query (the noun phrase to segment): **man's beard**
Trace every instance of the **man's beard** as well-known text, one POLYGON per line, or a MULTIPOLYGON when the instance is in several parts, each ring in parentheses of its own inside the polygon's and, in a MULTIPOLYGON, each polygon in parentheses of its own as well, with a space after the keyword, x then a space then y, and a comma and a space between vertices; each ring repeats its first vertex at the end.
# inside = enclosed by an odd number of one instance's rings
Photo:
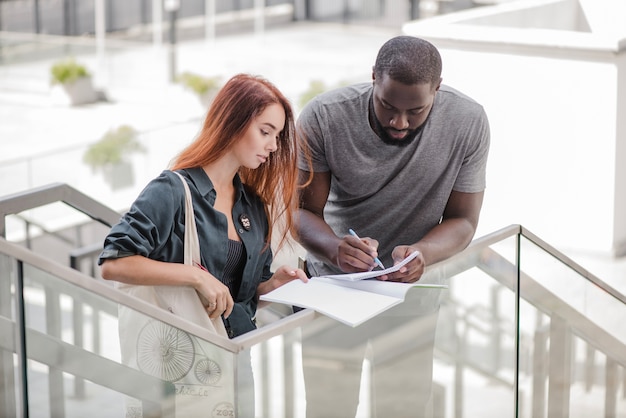
POLYGON ((417 138, 421 132, 424 124, 417 128, 412 130, 406 130, 407 134, 401 139, 397 139, 392 137, 387 131, 387 130, 380 122, 373 111, 371 117, 374 125, 373 127, 375 132, 379 137, 385 144, 393 145, 402 147, 407 146, 413 142, 417 138))
POLYGON ((373 93, 370 97, 369 110, 369 115, 370 123, 374 131, 381 140, 386 144, 402 147, 407 146, 413 142, 420 135, 425 123, 424 123, 417 128, 412 130, 406 130, 407 134, 401 139, 396 139, 391 136, 380 122, 375 114, 373 100, 373 93))

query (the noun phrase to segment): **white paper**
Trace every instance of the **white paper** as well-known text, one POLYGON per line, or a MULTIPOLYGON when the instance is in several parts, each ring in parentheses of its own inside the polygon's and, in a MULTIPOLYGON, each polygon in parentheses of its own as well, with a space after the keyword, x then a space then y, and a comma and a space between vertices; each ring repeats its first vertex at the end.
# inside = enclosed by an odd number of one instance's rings
POLYGON ((374 270, 366 272, 352 273, 318 276, 320 277, 331 278, 331 279, 351 281, 356 281, 373 278, 398 271, 402 267, 415 258, 419 253, 417 250, 408 256, 398 264, 383 270, 374 270))
POLYGON ((358 325, 397 304, 402 303, 404 299, 355 289, 349 287, 339 286, 320 280, 311 280, 307 283, 297 280, 293 280, 267 294, 261 296, 260 299, 265 301, 288 304, 305 308, 309 308, 353 327, 358 325))
MULTIPOLYGON (((375 280, 366 280, 362 277, 354 279, 336 278, 343 275, 316 277, 310 278, 308 284, 298 280, 294 280, 260 297, 264 301, 287 304, 305 308, 309 308, 350 326, 355 327, 403 301, 409 289, 414 288, 447 288, 447 285, 427 283, 404 283, 375 280)), ((397 270, 418 254, 413 253, 399 264, 386 270, 365 273, 371 278, 397 270)))
POLYGON ((326 277, 317 277, 316 280, 324 282, 334 286, 345 287, 356 290, 388 296, 395 298, 404 299, 409 289, 418 287, 421 288, 448 288, 448 286, 444 284, 439 284, 419 282, 409 283, 375 280, 348 281, 326 277))

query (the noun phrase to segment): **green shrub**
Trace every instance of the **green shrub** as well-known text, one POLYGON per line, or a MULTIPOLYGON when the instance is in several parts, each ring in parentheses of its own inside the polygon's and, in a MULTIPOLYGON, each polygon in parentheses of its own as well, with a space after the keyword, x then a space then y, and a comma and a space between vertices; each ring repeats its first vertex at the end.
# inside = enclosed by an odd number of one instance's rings
POLYGON ((177 77, 177 81, 187 88, 199 95, 203 95, 205 94, 219 89, 221 78, 217 76, 213 77, 207 77, 196 74, 189 72, 184 72, 177 77))
POLYGON ((83 161, 95 170, 102 168, 108 165, 113 165, 124 161, 129 154, 136 152, 145 152, 145 148, 137 141, 137 132, 131 127, 127 125, 123 125, 115 130, 110 130, 97 142, 93 144, 88 148, 83 157, 83 161))
POLYGON ((63 84, 72 83, 83 77, 87 77, 91 75, 85 66, 76 62, 74 59, 68 59, 56 62, 50 69, 52 84, 63 84))

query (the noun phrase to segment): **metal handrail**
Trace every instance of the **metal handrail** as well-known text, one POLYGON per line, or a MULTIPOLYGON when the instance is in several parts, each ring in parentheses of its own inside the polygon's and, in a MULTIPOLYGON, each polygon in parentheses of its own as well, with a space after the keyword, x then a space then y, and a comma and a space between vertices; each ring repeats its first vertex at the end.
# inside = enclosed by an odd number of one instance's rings
POLYGON ((521 235, 527 239, 559 261, 573 270, 581 276, 603 290, 610 295, 626 305, 626 296, 612 286, 599 278, 574 261, 569 257, 543 240, 523 226, 520 225, 521 235))
POLYGON ((516 223, 474 240, 467 248, 451 257, 427 267, 425 274, 429 274, 429 272, 443 270, 449 275, 456 274, 476 265, 475 260, 481 253, 492 245, 505 239, 520 235, 533 243, 539 248, 595 285, 622 303, 626 305, 626 296, 618 290, 593 274, 559 250, 540 238, 529 230, 521 225, 516 223))
POLYGON ((6 216, 16 214, 21 212, 27 210, 58 202, 62 202, 93 219, 107 226, 112 226, 119 221, 120 217, 119 213, 72 187, 66 184, 60 183, 55 183, 48 185, 35 188, 29 190, 8 195, 0 198, 0 237, 6 237, 6 216))
POLYGON ((69 267, 63 265, 41 256, 23 247, 0 238, 0 254, 5 254, 52 275, 61 278, 70 284, 82 289, 89 293, 95 294, 125 306, 194 335, 230 352, 236 353, 240 351, 241 347, 227 338, 212 333, 200 326, 168 312, 154 305, 124 293, 106 284, 69 267))

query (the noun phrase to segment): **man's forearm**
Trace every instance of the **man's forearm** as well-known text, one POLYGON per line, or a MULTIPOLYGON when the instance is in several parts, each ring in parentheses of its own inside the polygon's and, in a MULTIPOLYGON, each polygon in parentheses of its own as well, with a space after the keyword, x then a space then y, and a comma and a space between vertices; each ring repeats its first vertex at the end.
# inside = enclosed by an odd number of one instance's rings
POLYGON ((305 209, 300 209, 297 214, 298 216, 298 242, 308 251, 316 256, 321 258, 335 266, 337 265, 337 250, 340 240, 324 220, 324 219, 305 209))
POLYGON ((440 224, 435 227, 418 242, 412 245, 420 250, 424 257, 426 266, 430 265, 450 257, 466 248, 474 236, 475 232, 475 228, 471 222, 463 218, 451 218, 445 220, 440 224))

